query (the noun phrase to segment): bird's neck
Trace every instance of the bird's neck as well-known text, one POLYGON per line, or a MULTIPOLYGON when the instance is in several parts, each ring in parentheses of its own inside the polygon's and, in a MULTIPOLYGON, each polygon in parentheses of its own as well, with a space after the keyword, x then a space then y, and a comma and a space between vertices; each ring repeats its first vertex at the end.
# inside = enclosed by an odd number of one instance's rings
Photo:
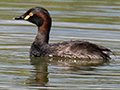
POLYGON ((38 32, 36 37, 35 42, 42 44, 48 44, 49 40, 49 34, 51 27, 51 21, 52 21, 50 16, 45 15, 41 13, 38 13, 38 15, 42 17, 44 20, 43 24, 41 25, 43 26, 38 26, 38 32))
POLYGON ((47 28, 46 29, 42 27, 38 27, 38 32, 36 38, 35 37, 35 42, 41 44, 48 44, 49 40, 49 35, 50 27, 49 30, 46 30, 47 28))

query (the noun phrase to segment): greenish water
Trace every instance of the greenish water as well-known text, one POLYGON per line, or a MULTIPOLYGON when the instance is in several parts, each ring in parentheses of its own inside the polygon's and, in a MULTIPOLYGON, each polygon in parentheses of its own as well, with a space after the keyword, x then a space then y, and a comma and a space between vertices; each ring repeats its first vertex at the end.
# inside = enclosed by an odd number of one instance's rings
POLYGON ((0 0, 0 89, 11 90, 55 90, 59 89, 60 90, 87 90, 85 89, 92 90, 96 89, 109 90, 107 89, 115 90, 119 90, 120 86, 120 24, 120 1, 118 0, 78 0, 25 0, 0 0), (34 40, 35 36, 37 32, 37 28, 32 24, 28 22, 24 21, 17 21, 12 19, 13 17, 18 16, 24 13, 28 9, 36 6, 40 6, 48 9, 51 15, 53 20, 53 24, 50 35, 50 43, 60 42, 64 41, 73 40, 77 40, 79 39, 89 41, 110 48, 116 55, 116 59, 102 65, 90 66, 91 65, 83 66, 82 67, 81 62, 75 60, 71 60, 60 58, 51 59, 49 58, 29 58, 29 51, 30 45, 34 40))

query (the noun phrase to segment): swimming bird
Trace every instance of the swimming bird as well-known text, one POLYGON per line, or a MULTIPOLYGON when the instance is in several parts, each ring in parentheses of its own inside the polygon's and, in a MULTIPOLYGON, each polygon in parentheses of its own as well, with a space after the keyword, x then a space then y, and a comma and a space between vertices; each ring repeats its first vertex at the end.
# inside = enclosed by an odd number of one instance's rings
POLYGON ((49 45, 49 35, 52 23, 52 21, 51 17, 49 13, 45 8, 41 7, 35 7, 30 9, 22 15, 14 18, 16 20, 25 20, 30 22, 34 24, 38 27, 38 32, 35 38, 35 40, 32 44, 30 50, 30 56, 39 57, 43 56, 56 57, 64 57, 73 58, 90 59, 103 59, 107 60, 111 58, 110 57, 109 53, 111 53, 113 52, 109 49, 105 47, 98 45, 95 44, 90 42, 77 40, 78 41, 66 41, 59 43, 50 43, 49 45))

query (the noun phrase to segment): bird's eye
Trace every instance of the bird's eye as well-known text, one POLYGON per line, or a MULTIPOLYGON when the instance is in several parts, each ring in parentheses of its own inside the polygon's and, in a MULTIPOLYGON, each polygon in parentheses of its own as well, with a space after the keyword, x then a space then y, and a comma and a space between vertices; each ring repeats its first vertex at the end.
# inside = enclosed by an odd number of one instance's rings
POLYGON ((27 20, 34 15, 33 14, 32 11, 30 14, 29 12, 29 16, 28 14, 24 19, 25 20, 27 20))
POLYGON ((31 16, 35 15, 31 12, 31 13, 28 14, 31 16))

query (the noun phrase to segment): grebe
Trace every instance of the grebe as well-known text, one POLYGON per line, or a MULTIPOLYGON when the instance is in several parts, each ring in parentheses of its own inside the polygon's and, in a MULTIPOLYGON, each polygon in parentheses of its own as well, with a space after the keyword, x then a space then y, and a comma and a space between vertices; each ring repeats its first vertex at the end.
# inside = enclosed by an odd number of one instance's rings
POLYGON ((44 56, 48 56, 52 57, 56 56, 61 57, 76 58, 87 59, 103 59, 107 60, 110 59, 109 51, 110 52, 112 53, 113 52, 109 49, 102 46, 97 45, 89 42, 83 41, 67 41, 60 43, 54 43, 50 44, 48 43, 49 41, 49 34, 51 27, 52 20, 48 11, 45 9, 41 7, 34 7, 36 8, 32 8, 27 11, 27 12, 20 16, 13 18, 16 20, 25 20, 33 23, 37 25, 38 29, 38 32, 34 42, 32 44, 30 50, 30 56, 39 57, 44 56))

